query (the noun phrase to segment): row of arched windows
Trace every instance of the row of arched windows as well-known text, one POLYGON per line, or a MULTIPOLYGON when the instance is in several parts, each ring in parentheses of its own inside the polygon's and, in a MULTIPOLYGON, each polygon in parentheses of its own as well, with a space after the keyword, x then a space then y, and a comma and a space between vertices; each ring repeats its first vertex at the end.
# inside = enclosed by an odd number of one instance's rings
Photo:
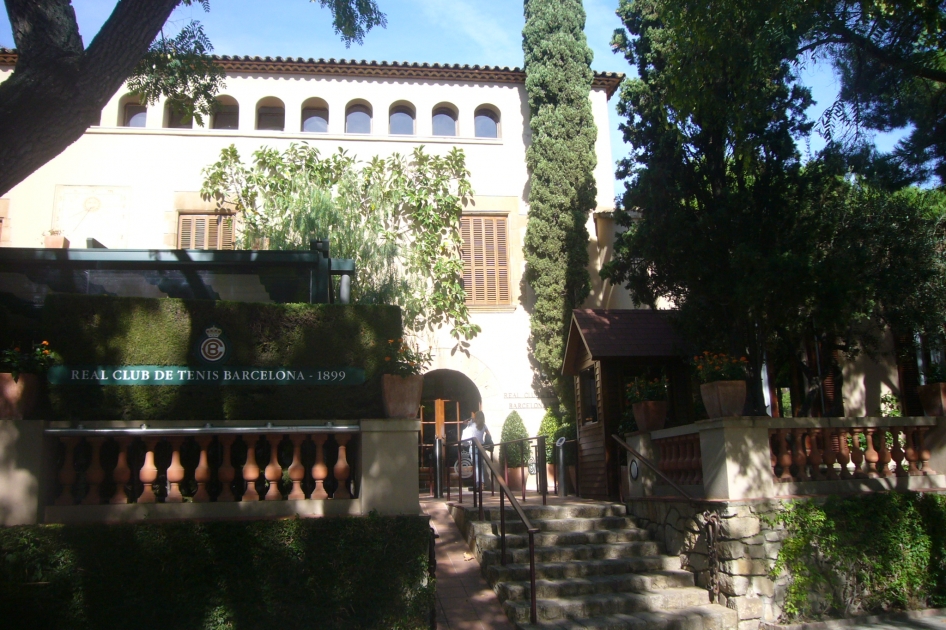
MULTIPOLYGON (((267 97, 257 102, 255 126, 256 130, 285 131, 285 105, 279 98, 267 97)), ((356 100, 346 105, 344 131, 349 134, 369 134, 373 132, 374 112, 369 102, 356 100)), ((323 99, 311 98, 302 104, 300 132, 328 133, 329 107, 323 99)), ((388 134, 393 135, 416 135, 417 110, 410 102, 402 101, 391 105, 388 114, 388 134)), ((460 136, 460 125, 458 109, 450 103, 440 103, 431 110, 432 136, 460 136)), ((472 124, 473 137, 482 138, 498 138, 500 134, 500 118, 498 110, 490 105, 481 105, 475 109, 472 124)), ((222 96, 218 98, 219 108, 210 118, 209 125, 212 129, 239 130, 239 105, 233 97, 222 96)), ((147 108, 130 96, 122 99, 119 125, 129 127, 145 127, 147 118, 147 108)), ((193 122, 185 120, 169 103, 165 111, 163 127, 168 128, 192 128, 193 122)))

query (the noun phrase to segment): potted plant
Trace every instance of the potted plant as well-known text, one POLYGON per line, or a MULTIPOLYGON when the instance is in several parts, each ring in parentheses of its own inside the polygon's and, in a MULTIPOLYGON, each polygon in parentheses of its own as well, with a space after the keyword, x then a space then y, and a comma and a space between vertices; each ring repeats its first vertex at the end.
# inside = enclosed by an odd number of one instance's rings
POLYGON ((946 367, 942 364, 932 364, 926 369, 925 374, 926 385, 922 385, 918 387, 918 392, 924 412, 925 416, 942 416, 946 415, 946 371, 946 367))
POLYGON ((384 360, 382 380, 382 391, 385 414, 387 418, 413 418, 417 416, 423 389, 423 372, 430 363, 432 358, 430 352, 421 352, 413 348, 402 339, 388 339, 389 351, 384 360))
MULTIPOLYGON (((503 444, 501 453, 506 473, 506 482, 511 490, 521 490, 526 475, 522 468, 527 465, 531 452, 530 444, 522 441, 515 444, 503 444)), ((528 434, 521 418, 516 411, 512 411, 504 422, 501 433, 501 443, 528 438, 528 434)))
POLYGON ((46 340, 38 344, 33 344, 31 350, 25 352, 18 346, 0 352, 0 418, 10 418, 19 419, 30 413, 36 401, 39 389, 39 377, 46 372, 55 359, 46 340))
POLYGON ((700 388, 702 400, 709 418, 741 416, 744 408, 746 397, 746 373, 747 361, 746 357, 735 358, 723 353, 704 352, 703 355, 694 357, 696 372, 701 384, 700 388))
POLYGON ((47 234, 44 234, 44 248, 61 249, 68 249, 70 245, 70 241, 62 235, 62 231, 54 229, 49 231, 47 234))
POLYGON ((550 487, 553 485, 556 478, 556 465, 554 444, 556 439, 555 435, 560 423, 559 419, 552 409, 548 408, 539 426, 537 436, 546 436, 545 445, 547 472, 547 479, 550 487))
POLYGON ((648 432, 662 429, 665 424, 668 406, 667 399, 667 381, 665 375, 658 378, 651 379, 636 377, 626 385, 626 400, 631 407, 638 430, 648 432))

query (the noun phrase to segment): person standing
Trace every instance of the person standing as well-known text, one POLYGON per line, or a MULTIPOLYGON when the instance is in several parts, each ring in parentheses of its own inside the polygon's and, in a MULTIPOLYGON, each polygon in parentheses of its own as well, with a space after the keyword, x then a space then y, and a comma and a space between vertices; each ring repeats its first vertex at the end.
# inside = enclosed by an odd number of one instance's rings
MULTIPOLYGON (((486 447, 491 448, 493 443, 488 429, 485 424, 485 415, 482 410, 478 410, 473 415, 469 423, 464 429, 461 435, 461 440, 471 439, 475 437, 486 447)), ((474 470, 474 482, 477 486, 481 486, 485 477, 485 462, 478 456, 478 465, 476 470, 474 470)), ((470 443, 470 456, 472 461, 474 445, 470 443)))

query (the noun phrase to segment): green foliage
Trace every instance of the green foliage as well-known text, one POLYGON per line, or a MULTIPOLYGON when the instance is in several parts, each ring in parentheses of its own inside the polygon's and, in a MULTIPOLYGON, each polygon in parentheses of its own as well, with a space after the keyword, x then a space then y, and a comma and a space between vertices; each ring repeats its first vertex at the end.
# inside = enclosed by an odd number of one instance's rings
POLYGON ((799 83, 792 64, 799 41, 797 11, 776 12, 766 3, 732 2, 733 12, 687 0, 622 0, 619 12, 627 28, 615 33, 614 47, 636 65, 638 78, 625 82, 618 109, 628 120, 623 133, 635 152, 622 162, 618 173, 628 181, 617 221, 628 229, 616 240, 614 257, 601 274, 612 282, 626 284, 637 302, 652 305, 666 299, 677 306, 675 322, 693 344, 747 358, 750 405, 762 408, 761 370, 764 354, 776 372, 791 363, 814 383, 817 373, 829 374, 839 369, 832 358, 837 352, 875 351, 886 326, 896 330, 941 331, 946 304, 946 260, 936 192, 889 192, 874 181, 849 175, 855 161, 832 145, 803 165, 795 143, 807 140, 813 126, 803 113, 811 104, 810 92, 799 83), (803 361, 801 348, 818 340, 822 345, 820 370, 803 361))
POLYGON ((596 191, 593 172, 596 162, 594 147, 597 132, 593 119, 589 97, 593 74, 590 68, 592 57, 584 32, 585 14, 580 0, 528 0, 525 4, 525 26, 523 31, 526 83, 530 112, 531 143, 525 155, 530 173, 529 216, 524 243, 526 266, 525 278, 535 293, 535 302, 531 314, 531 348, 544 378, 555 385, 562 404, 568 408, 573 397, 570 378, 560 377, 565 342, 572 309, 580 307, 590 291, 587 246, 589 236, 586 227, 588 212, 595 207, 596 191))
POLYGON ((902 411, 901 402, 898 396, 890 392, 887 392, 880 396, 880 409, 882 417, 902 417, 902 411))
POLYGON ((23 351, 19 345, 0 352, 0 371, 10 372, 15 383, 21 373, 45 374, 56 358, 49 348, 48 340, 37 344, 33 343, 30 351, 23 351))
POLYGON ((701 355, 694 356, 694 365, 698 379, 702 383, 708 383, 718 381, 742 380, 746 379, 746 369, 748 361, 745 357, 736 358, 722 353, 711 353, 706 351, 701 355))
POLYGON ((772 520, 784 525, 788 533, 772 572, 773 578, 787 571, 789 581, 784 608, 786 618, 809 618, 827 614, 850 614, 895 609, 911 609, 942 605, 946 600, 946 497, 933 494, 897 493, 875 493, 848 497, 829 497, 822 506, 812 501, 798 501, 790 504, 772 520))
MULTIPOLYGON (((517 411, 512 411, 507 417, 504 422, 501 433, 501 442, 506 442, 514 440, 524 439, 529 437, 523 422, 517 411)), ((531 450, 530 445, 524 441, 516 444, 502 446, 503 456, 508 467, 517 467, 526 465, 528 461, 531 450)))
POLYGON ((325 158, 307 144, 292 144, 284 153, 265 146, 253 154, 253 166, 244 165, 234 145, 223 150, 219 160, 205 169, 202 194, 232 207, 241 217, 237 225, 244 248, 308 249, 310 237, 329 238, 333 257, 355 259, 357 276, 352 287, 352 303, 395 303, 403 309, 406 330, 415 333, 449 324, 459 347, 464 350, 481 328, 471 323, 462 282, 460 220, 463 207, 472 194, 462 150, 454 148, 445 156, 431 156, 418 146, 409 158, 396 154, 386 159, 376 157, 362 165, 342 151, 325 158))
POLYGON ((402 630, 427 628, 436 586, 428 576, 429 525, 425 517, 358 517, 256 521, 26 526, 0 528, 0 616, 8 630, 30 629, 115 630, 133 625, 140 629, 221 630, 236 628, 397 628, 402 630))
POLYGON ((652 379, 644 377, 636 377, 627 383, 625 391, 626 401, 628 405, 640 402, 649 401, 662 401, 667 399, 667 381, 666 376, 662 376, 652 379))
POLYGON ((400 376, 419 375, 426 371, 432 360, 431 351, 424 352, 418 351, 405 342, 402 338, 388 340, 388 351, 384 358, 383 372, 400 376))
POLYGON ((196 300, 123 298, 55 294, 48 296, 43 311, 42 332, 67 365, 199 365, 194 350, 204 330, 213 323, 224 330, 230 353, 226 362, 233 366, 363 367, 367 376, 364 386, 269 385, 224 387, 193 384, 178 386, 100 386, 78 384, 49 385, 50 417, 62 419, 180 419, 184 420, 357 418, 382 417, 380 379, 389 345, 387 341, 402 336, 398 307, 315 304, 270 304, 196 300))
POLYGON ((925 375, 927 383, 942 383, 946 382, 946 365, 939 363, 927 365, 925 375))
POLYGON ((546 409, 546 413, 541 420, 537 435, 546 437, 546 461, 549 463, 554 463, 554 445, 556 432, 559 428, 561 421, 558 416, 551 407, 546 409))

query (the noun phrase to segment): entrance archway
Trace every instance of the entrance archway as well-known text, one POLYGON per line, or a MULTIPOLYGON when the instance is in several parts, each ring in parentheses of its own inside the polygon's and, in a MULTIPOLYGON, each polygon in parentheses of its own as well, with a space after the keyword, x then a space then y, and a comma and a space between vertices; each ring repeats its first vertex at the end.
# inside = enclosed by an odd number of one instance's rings
MULTIPOLYGON (((474 412, 482 408, 482 398, 476 384, 468 377, 459 371, 447 369, 436 369, 425 374, 420 414, 421 430, 419 438, 420 476, 420 483, 428 487, 432 482, 435 438, 440 437, 448 443, 456 442, 461 436, 463 428, 474 412)), ((446 465, 453 466, 457 457, 456 452, 448 449, 446 465)))

